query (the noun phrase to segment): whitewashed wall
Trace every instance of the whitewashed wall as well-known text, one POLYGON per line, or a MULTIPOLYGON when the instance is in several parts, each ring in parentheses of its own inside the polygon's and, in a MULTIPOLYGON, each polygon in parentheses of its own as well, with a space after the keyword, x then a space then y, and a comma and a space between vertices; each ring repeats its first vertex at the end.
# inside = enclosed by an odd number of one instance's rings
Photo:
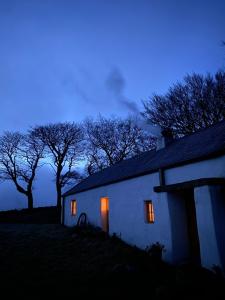
POLYGON ((202 161, 173 168, 171 168, 165 171, 165 183, 168 184, 173 184, 201 178, 220 177, 225 177, 225 155, 220 157, 203 161, 202 161))
POLYGON ((153 187, 159 184, 159 180, 158 173, 148 175, 144 176, 97 188, 75 195, 67 197, 65 203, 65 225, 70 226, 75 225, 80 214, 80 213, 84 212, 87 214, 89 222, 97 226, 101 227, 100 205, 100 197, 109 197, 109 233, 111 234, 115 233, 128 243, 143 248, 153 243, 158 241, 166 246, 167 250, 165 254, 167 256, 171 255, 170 250, 170 225, 167 202, 158 194, 153 192, 153 187), (151 224, 145 222, 144 200, 152 200, 154 206, 155 218, 155 223, 151 224), (73 199, 77 201, 77 214, 75 217, 70 214, 70 203, 73 199))

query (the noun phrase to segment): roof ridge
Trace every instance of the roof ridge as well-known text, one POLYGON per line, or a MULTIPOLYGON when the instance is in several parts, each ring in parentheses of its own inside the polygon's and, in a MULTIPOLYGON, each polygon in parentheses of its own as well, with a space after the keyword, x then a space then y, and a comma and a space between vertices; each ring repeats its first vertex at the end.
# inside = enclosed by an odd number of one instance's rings
MULTIPOLYGON (((121 164, 122 163, 126 162, 135 158, 136 158, 142 154, 147 153, 149 153, 155 151, 156 153, 156 149, 150 149, 152 150, 148 150, 135 155, 135 156, 128 158, 116 163, 113 165, 107 167, 88 176, 75 185, 76 186, 78 186, 92 176, 101 174, 102 173, 108 169, 110 169, 121 164)), ((65 192, 66 194, 70 192, 74 187, 74 185, 72 188, 65 192)))
POLYGON ((127 179, 128 178, 136 177, 148 174, 161 168, 169 168, 194 162, 200 160, 225 154, 225 119, 208 127, 203 128, 191 134, 175 140, 167 146, 157 151, 154 149, 142 152, 130 158, 124 160, 106 168, 91 175, 86 178, 64 194, 66 196, 75 192, 81 192, 96 187, 127 179))
POLYGON ((140 153, 128 158, 121 161, 117 162, 116 163, 101 170, 89 175, 89 176, 84 179, 84 180, 91 176, 96 175, 94 174, 98 174, 110 168, 112 168, 121 164, 121 163, 128 162, 130 160, 138 158, 138 156, 142 155, 143 154, 149 153, 155 151, 156 153, 156 149, 152 149, 150 150, 149 150, 141 152, 140 153))
POLYGON ((209 129, 213 127, 215 127, 224 122, 225 124, 225 119, 223 120, 222 120, 216 123, 209 125, 211 126, 201 128, 196 131, 189 134, 183 136, 179 138, 174 140, 175 141, 181 140, 182 139, 187 138, 194 135, 209 129))

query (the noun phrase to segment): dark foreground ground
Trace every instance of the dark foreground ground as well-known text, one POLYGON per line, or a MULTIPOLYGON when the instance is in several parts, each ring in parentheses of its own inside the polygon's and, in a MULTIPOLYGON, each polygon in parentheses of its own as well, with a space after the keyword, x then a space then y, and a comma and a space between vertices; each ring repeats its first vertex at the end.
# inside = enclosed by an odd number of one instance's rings
POLYGON ((125 244, 115 237, 108 238, 104 233, 89 228, 85 229, 68 229, 56 224, 45 225, 41 224, 0 224, 0 290, 5 300, 12 296, 33 299, 39 299, 48 297, 65 299, 68 295, 71 299, 91 299, 95 297, 106 299, 118 298, 155 299, 191 299, 195 297, 206 299, 225 299, 225 284, 223 278, 208 270, 186 265, 174 267, 152 260, 147 253, 125 244))

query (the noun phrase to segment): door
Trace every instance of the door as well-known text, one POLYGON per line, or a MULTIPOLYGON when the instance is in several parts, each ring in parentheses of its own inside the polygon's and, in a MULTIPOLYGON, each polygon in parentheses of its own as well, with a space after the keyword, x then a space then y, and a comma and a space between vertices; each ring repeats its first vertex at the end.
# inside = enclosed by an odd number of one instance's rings
POLYGON ((200 249, 198 233, 196 215, 195 203, 194 198, 194 191, 192 190, 188 190, 185 194, 185 199, 187 219, 187 224, 189 239, 189 244, 190 258, 192 262, 200 264, 200 249))
POLYGON ((110 231, 109 230, 109 201, 108 197, 102 197, 100 200, 100 208, 101 218, 102 230, 106 232, 110 231))

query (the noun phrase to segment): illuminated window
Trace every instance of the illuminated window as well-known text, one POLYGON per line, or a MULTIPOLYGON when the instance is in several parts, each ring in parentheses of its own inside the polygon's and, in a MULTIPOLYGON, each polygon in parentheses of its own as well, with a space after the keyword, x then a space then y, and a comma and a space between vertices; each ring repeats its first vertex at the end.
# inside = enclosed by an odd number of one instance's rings
POLYGON ((76 200, 72 200, 71 203, 71 215, 74 216, 76 215, 77 211, 77 205, 76 200))
POLYGON ((149 223, 154 223, 155 218, 154 215, 154 210, 152 201, 145 201, 145 206, 146 222, 149 223))
POLYGON ((109 230, 109 201, 108 197, 102 197, 100 200, 100 207, 101 215, 102 229, 103 231, 108 232, 109 230))

